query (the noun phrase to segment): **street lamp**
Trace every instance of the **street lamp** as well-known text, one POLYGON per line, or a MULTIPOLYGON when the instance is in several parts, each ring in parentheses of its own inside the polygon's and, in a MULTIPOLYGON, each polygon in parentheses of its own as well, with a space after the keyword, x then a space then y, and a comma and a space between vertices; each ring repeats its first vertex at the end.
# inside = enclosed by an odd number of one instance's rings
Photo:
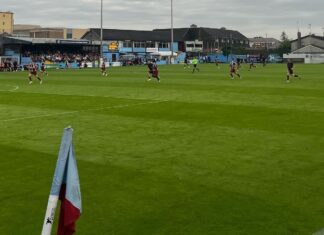
POLYGON ((173 54, 174 49, 173 46, 174 37, 173 30, 173 0, 171 0, 171 62, 172 64, 173 54))
POLYGON ((100 57, 103 61, 103 0, 101 0, 101 23, 100 38, 100 57))

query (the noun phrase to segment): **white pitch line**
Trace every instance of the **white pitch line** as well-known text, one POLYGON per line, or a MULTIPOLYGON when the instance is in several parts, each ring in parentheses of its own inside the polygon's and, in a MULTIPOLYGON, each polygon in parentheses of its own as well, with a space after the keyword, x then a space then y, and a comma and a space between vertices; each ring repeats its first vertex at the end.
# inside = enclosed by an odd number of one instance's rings
POLYGON ((56 113, 50 114, 36 115, 24 117, 8 119, 0 119, 0 122, 7 122, 21 120, 31 119, 43 117, 48 117, 53 116, 74 114, 77 113, 91 111, 95 111, 109 109, 122 108, 131 107, 149 104, 152 104, 166 102, 168 101, 166 100, 162 101, 155 101, 142 103, 134 104, 119 105, 115 106, 105 107, 92 109, 80 110, 65 112, 56 113))
POLYGON ((9 85, 4 85, 2 86, 9 87, 15 87, 13 89, 9 90, 0 90, 0 92, 11 92, 15 91, 19 89, 19 86, 9 85))
POLYGON ((16 87, 12 90, 9 91, 11 92, 15 91, 19 89, 19 86, 14 86, 16 87))

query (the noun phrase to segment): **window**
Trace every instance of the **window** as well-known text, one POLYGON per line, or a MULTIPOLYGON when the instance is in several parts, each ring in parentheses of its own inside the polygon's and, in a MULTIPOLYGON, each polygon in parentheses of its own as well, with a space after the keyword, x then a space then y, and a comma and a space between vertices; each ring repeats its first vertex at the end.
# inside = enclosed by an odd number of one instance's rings
POLYGON ((133 47, 133 43, 130 41, 127 41, 123 42, 123 47, 126 48, 132 48, 133 47))
POLYGON ((160 42, 159 44, 159 48, 168 48, 169 47, 168 43, 164 42, 160 42))
POLYGON ((134 42, 134 48, 145 48, 145 42, 134 42))
POLYGON ((72 39, 73 38, 73 34, 72 29, 67 29, 66 36, 67 39, 72 39))
POLYGON ((190 48, 193 48, 194 46, 194 44, 187 44, 186 46, 190 48))
POLYGON ((146 45, 147 48, 155 48, 155 43, 153 42, 147 42, 146 45))

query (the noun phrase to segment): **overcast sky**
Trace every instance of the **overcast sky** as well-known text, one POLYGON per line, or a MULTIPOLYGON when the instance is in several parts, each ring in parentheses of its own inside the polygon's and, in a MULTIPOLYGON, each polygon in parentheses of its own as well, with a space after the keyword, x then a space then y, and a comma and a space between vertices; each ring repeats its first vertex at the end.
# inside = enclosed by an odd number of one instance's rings
MULTIPOLYGON (((323 35, 324 22, 324 0, 211 0, 173 0, 174 4, 174 27, 186 27, 193 23, 201 27, 210 27, 217 28, 224 27, 239 31, 248 37, 263 36, 274 37, 279 39, 282 31, 285 31, 291 39, 296 37, 298 21, 303 35, 308 34, 310 30, 309 24, 311 24, 312 33, 319 35, 323 35)), ((0 11, 11 11, 15 13, 15 24, 35 24, 43 26, 78 27, 81 28, 100 27, 100 0, 0 0, 0 11)), ((104 28, 151 30, 155 28, 170 28, 170 4, 171 0, 104 0, 104 28)))

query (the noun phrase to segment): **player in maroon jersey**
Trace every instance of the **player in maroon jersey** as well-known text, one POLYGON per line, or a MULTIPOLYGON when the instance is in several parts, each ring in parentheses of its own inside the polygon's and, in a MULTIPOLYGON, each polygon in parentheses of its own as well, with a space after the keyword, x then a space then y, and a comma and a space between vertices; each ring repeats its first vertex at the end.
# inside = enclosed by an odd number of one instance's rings
POLYGON ((234 79, 234 75, 238 76, 239 79, 241 79, 241 77, 239 73, 239 68, 238 68, 236 63, 233 61, 230 63, 230 75, 231 79, 234 79))
POLYGON ((150 81, 152 76, 153 77, 156 78, 159 83, 160 81, 159 72, 156 61, 155 60, 151 60, 147 62, 148 70, 148 76, 147 80, 150 81))
POLYGON ((29 71, 29 84, 32 84, 32 77, 33 77, 37 78, 40 82, 41 85, 42 83, 42 79, 38 76, 37 69, 37 65, 35 63, 31 63, 28 67, 29 71))
POLYGON ((41 64, 41 74, 44 75, 44 73, 47 77, 48 75, 47 71, 45 65, 45 64, 43 61, 41 64))
POLYGON ((152 77, 156 78, 159 83, 160 81, 159 72, 156 61, 154 61, 153 64, 153 72, 152 77))
POLYGON ((147 75, 147 81, 150 81, 151 80, 151 76, 153 76, 153 63, 150 59, 147 63, 148 70, 147 75))
POLYGON ((102 76, 106 76, 107 78, 108 75, 106 67, 106 63, 105 60, 103 60, 101 66, 101 70, 102 76))

